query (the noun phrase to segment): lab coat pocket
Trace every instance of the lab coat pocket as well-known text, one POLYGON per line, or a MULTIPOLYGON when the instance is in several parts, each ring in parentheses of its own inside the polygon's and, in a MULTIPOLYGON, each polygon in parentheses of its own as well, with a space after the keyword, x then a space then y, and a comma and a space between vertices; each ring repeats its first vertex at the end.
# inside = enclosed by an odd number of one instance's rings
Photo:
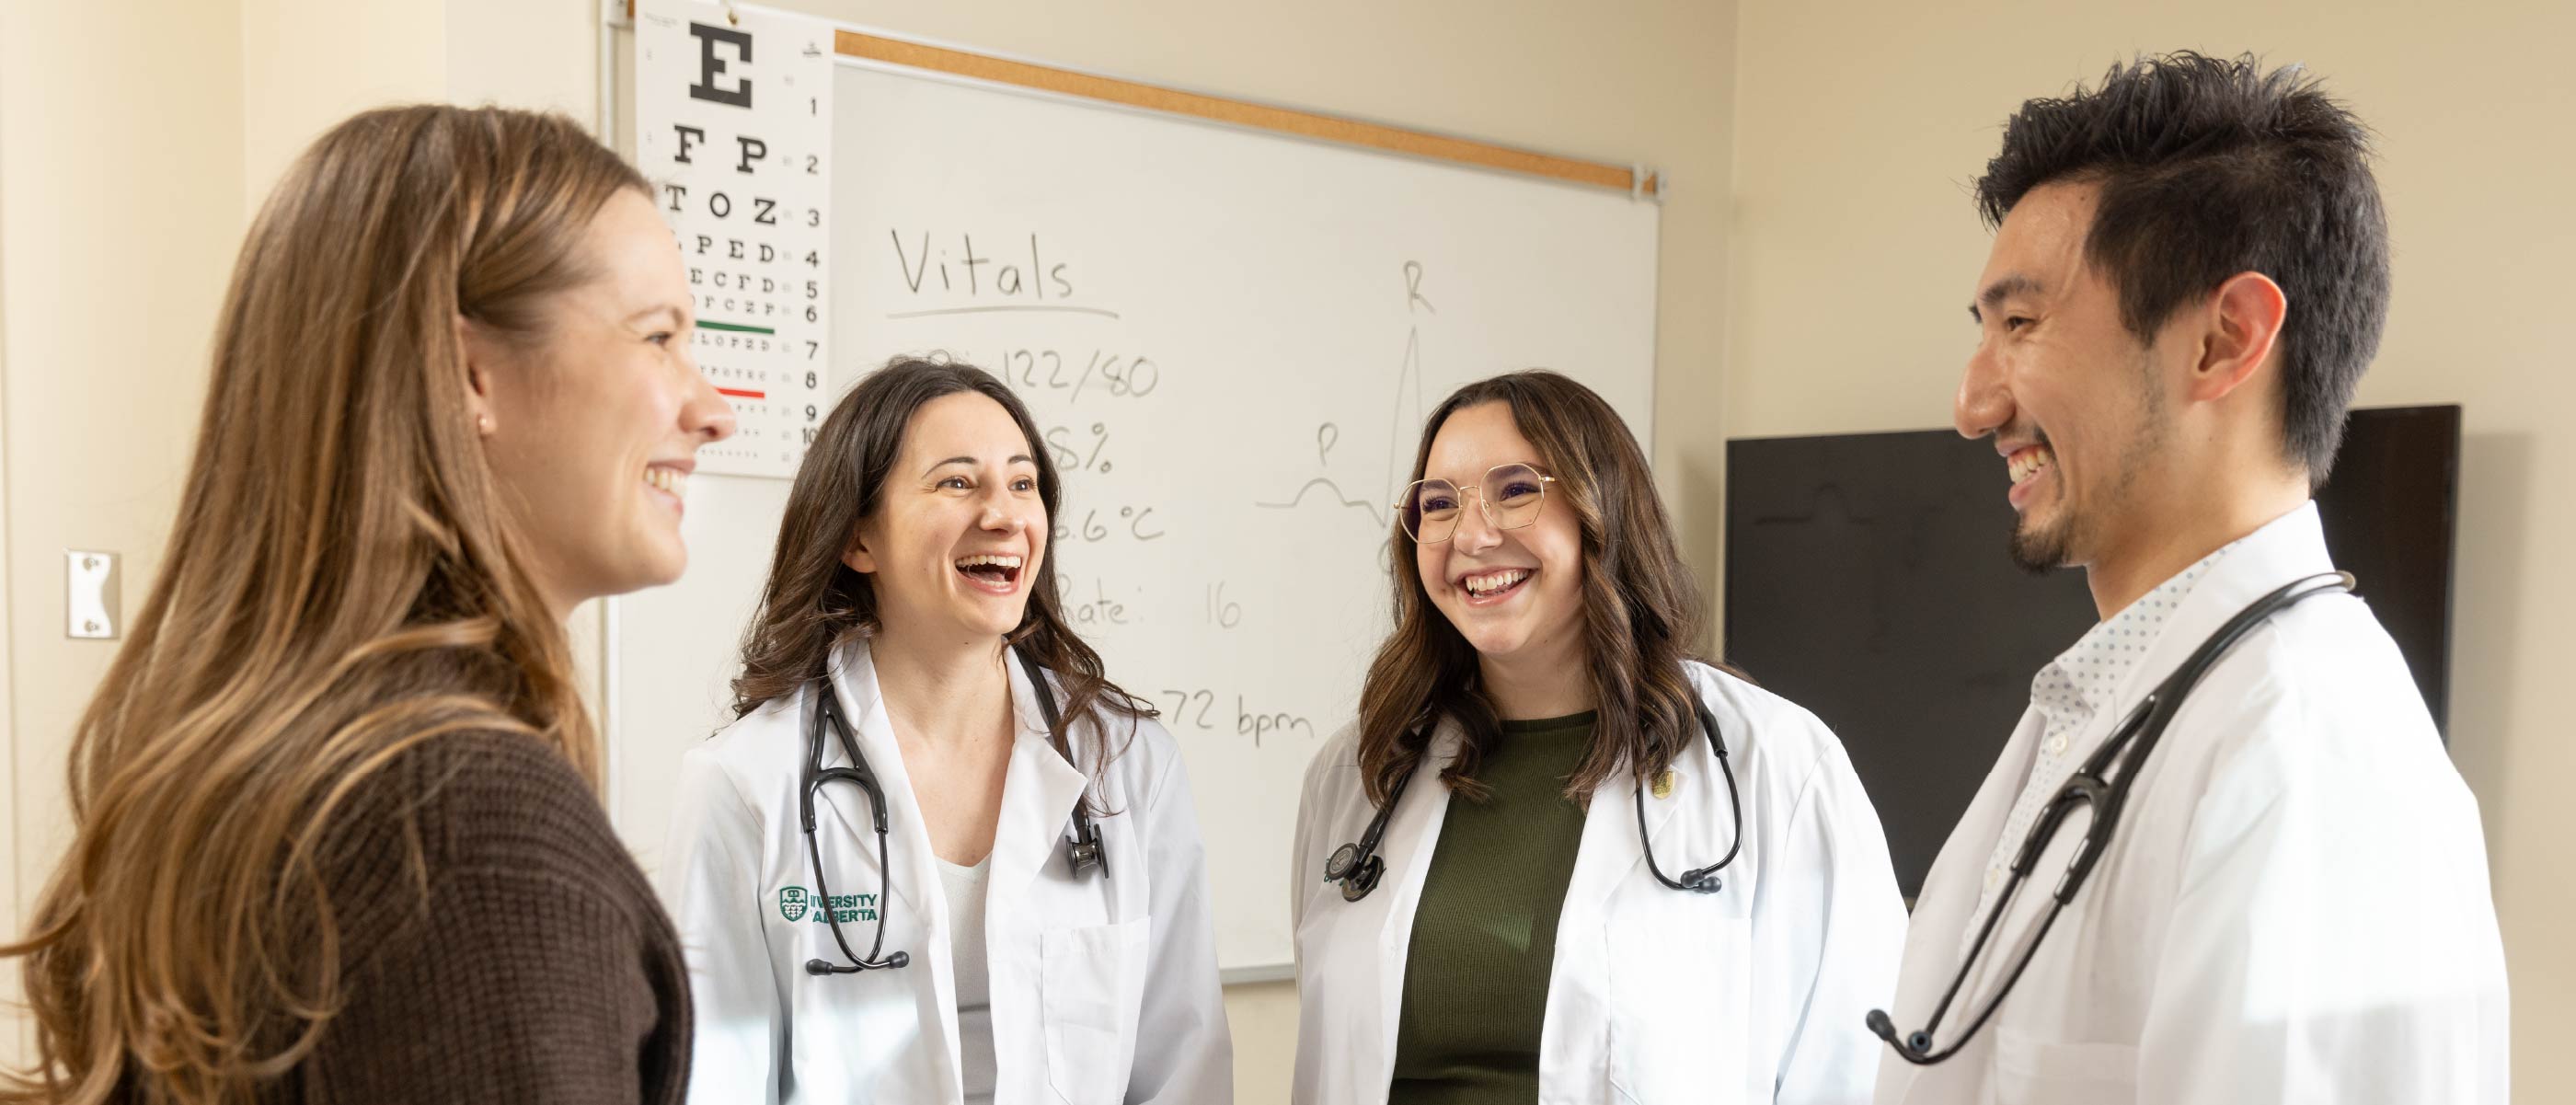
POLYGON ((1123 1099, 1131 1067, 1150 937, 1150 919, 1141 917, 1118 923, 1043 931, 1041 941, 1041 995, 1048 1082, 1058 1096, 1071 1105, 1114 1103, 1123 1099))
POLYGON ((2132 1105, 2136 1101, 2137 1049, 2133 1046, 2102 1043, 2060 1043, 2043 1040, 2012 1029, 1998 1029, 1994 1059, 1997 1105, 2132 1105))
POLYGON ((1748 922, 1720 914, 1708 898, 1659 891, 1655 896, 1613 903, 1606 925, 1610 1013, 1608 1030, 1609 1081, 1625 1100, 1643 1105, 1683 1102, 1729 1105, 1741 1101, 1742 1082, 1731 1073, 1744 1068, 1750 983, 1748 922))

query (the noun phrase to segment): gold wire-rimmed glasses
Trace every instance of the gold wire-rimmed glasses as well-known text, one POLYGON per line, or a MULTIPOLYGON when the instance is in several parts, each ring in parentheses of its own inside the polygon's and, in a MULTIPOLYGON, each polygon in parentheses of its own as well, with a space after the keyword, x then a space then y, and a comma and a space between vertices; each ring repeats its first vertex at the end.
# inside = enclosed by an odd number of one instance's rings
POLYGON ((1534 524, 1544 505, 1547 486, 1557 480, 1528 463, 1500 464, 1488 470, 1478 484, 1460 487, 1444 479, 1423 479, 1410 484, 1394 508, 1406 533, 1418 543, 1438 543, 1452 538, 1468 494, 1472 492, 1488 525, 1499 530, 1521 529, 1534 524))

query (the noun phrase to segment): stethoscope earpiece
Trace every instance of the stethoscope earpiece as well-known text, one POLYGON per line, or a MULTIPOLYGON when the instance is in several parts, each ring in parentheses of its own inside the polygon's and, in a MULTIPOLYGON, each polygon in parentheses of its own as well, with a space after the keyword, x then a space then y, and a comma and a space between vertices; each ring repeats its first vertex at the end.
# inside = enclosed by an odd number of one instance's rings
POLYGON ((1871 1032, 1909 1058, 1918 1058, 1929 1053, 1932 1047, 1932 1039, 1928 1031, 1917 1031, 1909 1034, 1900 1043, 1891 1017, 1885 1010, 1873 1009, 1866 1015, 1865 1024, 1871 1032))
POLYGON ((808 960, 804 966, 807 973, 816 976, 855 973, 873 969, 900 969, 908 966, 910 961, 908 952, 896 951, 880 960, 864 960, 853 957, 849 964, 836 965, 819 958, 808 960))

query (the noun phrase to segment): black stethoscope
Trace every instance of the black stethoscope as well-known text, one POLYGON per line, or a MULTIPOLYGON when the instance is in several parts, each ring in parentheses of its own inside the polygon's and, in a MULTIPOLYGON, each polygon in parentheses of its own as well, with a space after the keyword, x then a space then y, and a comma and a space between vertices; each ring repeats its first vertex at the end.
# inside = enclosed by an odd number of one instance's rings
POLYGON ((2009 880, 1985 916, 1972 946, 1925 1028, 1900 1038, 1886 1010, 1871 1010, 1866 1019, 1867 1026, 1907 1061, 1919 1065, 1938 1064, 1959 1052, 1995 1013, 2030 964, 2042 939, 2105 853, 2131 789, 2149 756, 2190 692, 2230 647, 2267 617, 2321 593, 2351 592, 2357 583, 2349 573, 2335 572, 2304 577, 2262 597, 2222 626, 2136 706, 2113 733, 2058 790, 2031 829, 2011 866, 2009 880), (1957 1040, 1935 1053, 1933 1036, 2015 896, 2066 819, 2079 807, 2091 807, 2092 816, 2052 897, 2053 901, 2000 987, 1957 1040))
MULTIPOLYGON (((1637 788, 1635 806, 1641 848, 1649 871, 1667 888, 1712 894, 1723 887, 1716 874, 1733 862, 1740 851, 1742 826, 1740 796, 1719 727, 1704 703, 1695 701, 1693 707, 1724 777, 1733 813, 1733 837, 1728 852, 1715 864, 1682 872, 1678 880, 1666 876, 1656 864, 1647 830, 1643 784, 1637 788)), ((1369 895, 1384 874, 1384 860, 1376 854, 1389 819, 1409 786, 1411 771, 1397 780, 1386 802, 1380 807, 1358 841, 1342 844, 1327 861, 1324 881, 1341 883, 1344 900, 1355 902, 1369 895)))
MULTIPOLYGON (((883 953, 885 921, 890 910, 887 807, 882 786, 842 715, 830 677, 815 680, 818 701, 806 727, 807 754, 802 771, 801 824, 824 917, 847 963, 835 964, 819 958, 806 961, 806 972, 817 976, 906 967, 910 961, 907 952, 883 953), (880 880, 875 941, 867 958, 859 956, 844 937, 825 877, 818 844, 815 795, 825 783, 853 782, 868 799, 878 844, 880 880), (847 767, 823 768, 827 727, 851 762, 847 767)), ((1098 830, 1079 798, 1075 805, 1067 841, 1068 860, 1076 877, 1096 868, 1105 877, 1109 871, 1098 830)), ((1013 649, 1029 677, 1053 746, 1070 764, 1074 762, 1062 732, 1054 696, 1041 671, 1023 650, 1013 649)))

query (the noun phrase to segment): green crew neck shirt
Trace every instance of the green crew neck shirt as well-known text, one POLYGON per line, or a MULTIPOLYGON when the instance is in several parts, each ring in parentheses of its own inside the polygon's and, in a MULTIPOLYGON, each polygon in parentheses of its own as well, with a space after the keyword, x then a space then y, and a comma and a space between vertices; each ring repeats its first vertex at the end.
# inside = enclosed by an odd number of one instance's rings
POLYGON ((1503 723, 1503 734, 1485 756, 1478 776, 1492 791, 1482 803, 1452 793, 1412 926, 1389 1105, 1528 1105, 1538 1100, 1540 1044, 1560 909, 1578 852, 1586 813, 1562 792, 1588 750, 1596 715, 1589 712, 1568 717, 1503 723))

